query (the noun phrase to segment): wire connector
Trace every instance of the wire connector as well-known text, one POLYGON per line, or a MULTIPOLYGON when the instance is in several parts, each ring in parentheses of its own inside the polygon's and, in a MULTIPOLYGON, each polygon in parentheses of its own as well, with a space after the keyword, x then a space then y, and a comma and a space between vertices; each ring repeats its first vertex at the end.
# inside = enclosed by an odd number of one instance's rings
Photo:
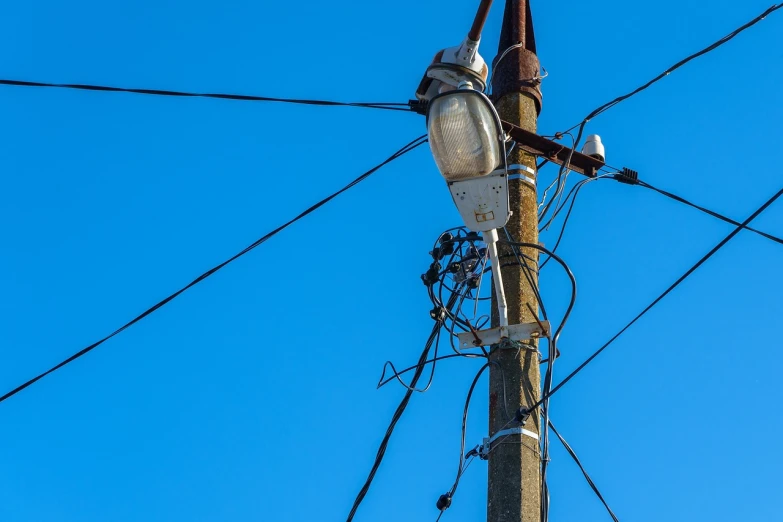
POLYGON ((426 115, 428 107, 428 101, 415 99, 416 100, 409 100, 408 104, 411 111, 421 115, 426 115))
POLYGON ((614 178, 619 182, 632 185, 635 185, 639 183, 638 172, 624 167, 621 171, 615 174, 614 178))
POLYGON ((445 308, 441 307, 436 307, 431 310, 430 313, 431 318, 436 321, 444 321, 446 317, 447 312, 445 308))
POLYGON ((421 276, 423 283, 428 287, 433 285, 438 282, 440 277, 440 273, 441 265, 436 261, 431 264, 429 269, 426 273, 421 276))
POLYGON ((516 413, 515 418, 516 422, 520 423, 520 426, 524 426, 529 418, 531 413, 528 408, 519 408, 516 413))
POLYGON ((446 510, 451 506, 452 502, 452 498, 453 498, 451 493, 447 493, 440 496, 436 504, 437 509, 442 512, 446 510))

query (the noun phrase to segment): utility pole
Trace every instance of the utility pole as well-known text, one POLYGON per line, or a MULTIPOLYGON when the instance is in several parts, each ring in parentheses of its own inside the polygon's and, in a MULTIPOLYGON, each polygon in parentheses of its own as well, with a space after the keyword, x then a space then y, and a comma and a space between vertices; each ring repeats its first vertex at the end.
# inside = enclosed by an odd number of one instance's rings
MULTIPOLYGON (((492 85, 493 101, 501 118, 527 131, 536 132, 538 115, 541 109, 540 68, 536 53, 531 13, 527 0, 506 0, 505 10, 497 60, 503 56, 494 69, 492 85)), ((530 434, 540 434, 540 417, 533 413, 523 427, 527 433, 515 434, 499 439, 489 455, 487 521, 492 522, 541 522, 541 477, 539 441, 530 434)), ((513 416, 519 408, 531 406, 540 397, 540 380, 539 360, 536 341, 529 341, 533 350, 497 349, 490 356, 494 364, 490 365, 489 432, 491 437, 501 431, 517 425, 505 415, 513 416)), ((517 241, 538 244, 538 226, 535 157, 517 145, 508 157, 510 208, 513 213, 506 227, 517 241)), ((538 309, 534 291, 521 268, 509 262, 502 275, 507 301, 509 325, 535 322, 538 309)), ((513 256, 511 248, 500 243, 501 260, 513 256)), ((521 252, 530 259, 539 260, 538 250, 527 248, 521 252)), ((538 263, 529 261, 533 280, 537 285, 536 271, 538 263)), ((493 303, 493 327, 498 325, 497 305, 493 303)), ((502 230, 499 238, 505 239, 502 230)))

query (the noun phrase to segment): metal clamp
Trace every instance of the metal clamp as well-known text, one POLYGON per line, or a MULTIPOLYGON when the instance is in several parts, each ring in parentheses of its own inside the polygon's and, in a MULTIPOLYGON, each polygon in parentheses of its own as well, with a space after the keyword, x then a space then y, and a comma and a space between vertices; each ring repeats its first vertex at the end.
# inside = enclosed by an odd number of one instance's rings
POLYGON ((479 458, 482 460, 487 460, 491 451, 492 443, 501 437, 506 437, 512 435, 526 435, 538 441, 539 439, 538 434, 529 430, 527 430, 521 427, 511 428, 497 432, 492 438, 484 438, 482 444, 478 449, 479 458))

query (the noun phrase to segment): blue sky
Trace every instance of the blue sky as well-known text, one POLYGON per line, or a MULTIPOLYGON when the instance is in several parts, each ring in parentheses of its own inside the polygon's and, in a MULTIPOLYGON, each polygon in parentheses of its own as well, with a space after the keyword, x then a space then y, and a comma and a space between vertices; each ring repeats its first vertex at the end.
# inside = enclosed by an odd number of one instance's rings
MULTIPOLYGON (((344 520, 403 390, 374 388, 385 360, 413 364, 431 327, 429 300, 420 280, 433 239, 460 221, 426 148, 419 148, 81 360, 0 405, 0 521, 344 520)), ((89 344, 380 161, 425 130, 422 117, 404 113, 0 87, 0 221, 0 385, 6 390, 89 344)), ((622 520, 776 520, 782 463, 779 377, 780 245, 743 232, 552 400, 552 416, 622 520)), ((361 101, 407 102, 436 50, 457 44, 468 30, 477 1, 399 3, 337 2, 120 2, 28 0, 0 6, 0 61, 4 78, 361 101)), ((780 122, 783 117, 783 50, 778 46, 783 17, 780 13, 590 123, 587 130, 602 135, 610 165, 634 167, 644 180, 741 220, 779 189, 780 122)), ((580 297, 561 342, 560 378, 592 352, 730 231, 732 227, 645 190, 602 180, 584 187, 560 252, 576 275, 580 297)), ((663 1, 653 4, 600 0, 588 3, 534 2, 539 58, 548 71, 539 131, 547 134, 570 127, 595 107, 623 93, 750 19, 767 7, 766 3, 663 1)), ((414 397, 356 520, 434 521, 436 500, 454 481, 463 400, 479 362, 454 360, 440 364, 431 392, 414 397)), ((609 519, 566 454, 555 441, 550 469, 553 521, 609 519)), ((469 470, 444 521, 479 521, 485 517, 486 465, 477 461, 469 470)), ((541 282, 549 313, 563 312, 568 296, 566 278, 551 268, 541 282)), ((472 406, 468 445, 486 436, 486 380, 482 380, 472 406)), ((503 2, 497 1, 486 27, 482 55, 494 57, 503 2)), ((782 235, 783 202, 757 220, 758 228, 782 235)))

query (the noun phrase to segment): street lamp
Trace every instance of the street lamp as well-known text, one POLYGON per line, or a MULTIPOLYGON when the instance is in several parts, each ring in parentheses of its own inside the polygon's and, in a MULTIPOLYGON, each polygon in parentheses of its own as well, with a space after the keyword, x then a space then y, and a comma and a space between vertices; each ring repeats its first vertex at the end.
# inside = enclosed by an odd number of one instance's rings
POLYGON ((498 239, 497 229, 505 226, 510 216, 505 143, 506 139, 498 114, 491 102, 484 94, 474 89, 470 82, 462 82, 457 89, 444 92, 430 99, 427 115, 427 125, 430 148, 441 175, 445 178, 453 199, 467 227, 471 230, 482 233, 488 247, 498 304, 501 330, 508 326, 506 303, 502 282, 496 243, 498 239))

